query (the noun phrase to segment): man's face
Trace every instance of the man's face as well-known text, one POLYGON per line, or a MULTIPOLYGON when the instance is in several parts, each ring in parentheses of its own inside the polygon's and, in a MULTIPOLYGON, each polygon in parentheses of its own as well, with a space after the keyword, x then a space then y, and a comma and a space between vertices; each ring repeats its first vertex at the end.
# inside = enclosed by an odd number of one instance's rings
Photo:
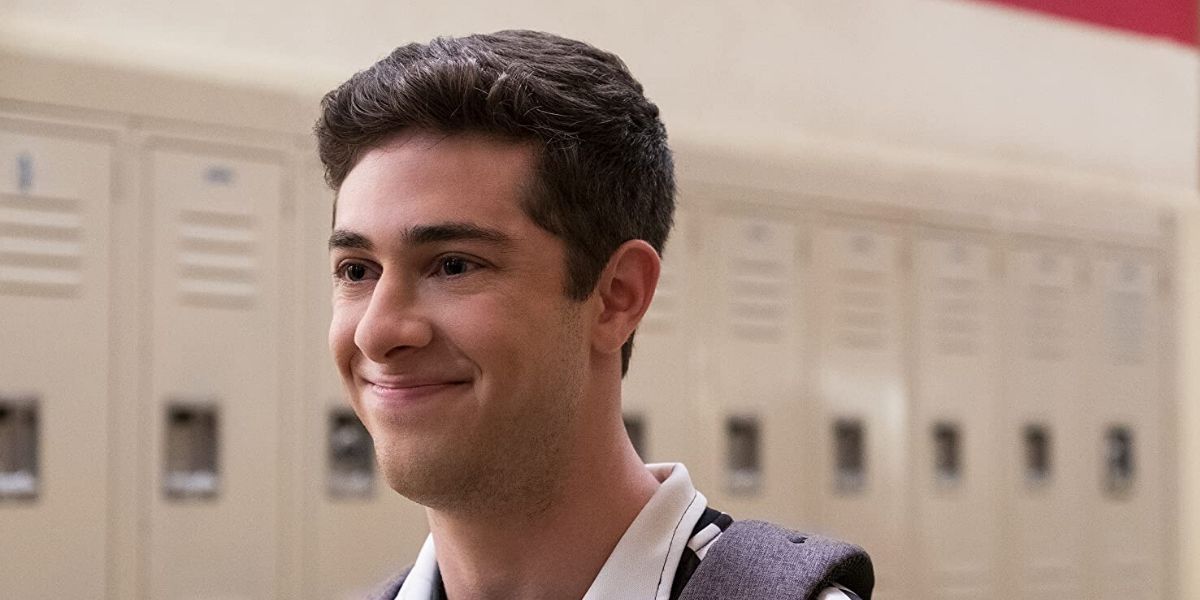
POLYGON ((535 156, 529 147, 472 135, 445 136, 413 132, 365 154, 341 185, 330 248, 334 283, 330 346, 354 409, 372 435, 381 467, 394 489, 417 502, 440 509, 470 508, 545 492, 562 467, 588 365, 587 303, 572 302, 564 293, 564 242, 534 224, 520 207, 535 156))

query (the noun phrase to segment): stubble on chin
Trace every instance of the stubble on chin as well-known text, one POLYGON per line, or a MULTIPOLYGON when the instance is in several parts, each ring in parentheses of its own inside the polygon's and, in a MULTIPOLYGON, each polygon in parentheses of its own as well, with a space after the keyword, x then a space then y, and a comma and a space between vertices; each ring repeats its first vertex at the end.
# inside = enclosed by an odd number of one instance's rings
POLYGON ((399 452, 397 448, 377 448, 378 453, 389 458, 380 461, 386 478, 393 490, 412 501, 440 512, 475 517, 494 515, 515 515, 536 516, 549 510, 561 494, 569 466, 569 429, 574 411, 565 411, 559 419, 544 419, 538 428, 523 431, 524 435, 504 435, 512 428, 496 427, 490 430, 492 439, 470 441, 463 439, 440 452, 428 445, 399 452))

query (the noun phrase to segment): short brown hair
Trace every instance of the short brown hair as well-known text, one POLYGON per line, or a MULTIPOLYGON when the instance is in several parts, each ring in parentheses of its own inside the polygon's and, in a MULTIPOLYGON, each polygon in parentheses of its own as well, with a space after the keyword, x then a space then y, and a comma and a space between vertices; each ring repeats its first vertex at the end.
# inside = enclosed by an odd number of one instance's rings
MULTIPOLYGON (((503 31, 491 34, 437 38, 426 44, 411 44, 396 49, 390 55, 325 95, 315 130, 328 184, 336 191, 362 155, 404 130, 426 129, 449 134, 472 132, 537 143, 536 174, 524 210, 536 224, 565 241, 567 256, 565 293, 578 301, 588 298, 610 256, 624 241, 644 239, 661 254, 673 221, 675 188, 673 161, 657 106, 644 96, 642 87, 617 56, 581 42, 535 31, 503 31)), ((626 373, 632 349, 632 335, 622 349, 622 373, 626 373)))

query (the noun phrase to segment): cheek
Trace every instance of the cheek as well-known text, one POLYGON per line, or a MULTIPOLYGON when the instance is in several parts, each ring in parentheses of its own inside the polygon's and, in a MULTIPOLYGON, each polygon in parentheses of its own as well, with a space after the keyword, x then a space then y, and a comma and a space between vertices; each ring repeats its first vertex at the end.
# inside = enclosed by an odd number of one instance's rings
POLYGON ((494 328, 480 327, 471 329, 467 334, 483 360, 491 365, 492 375, 508 381, 509 385, 519 386, 525 383, 537 385, 566 363, 579 360, 584 345, 580 339, 580 325, 575 314, 564 310, 563 306, 551 303, 537 305, 512 302, 505 306, 500 320, 505 326, 494 328))
POLYGON ((543 328, 542 324, 532 320, 527 310, 517 302, 502 296, 490 297, 476 297, 467 301, 439 303, 437 314, 430 319, 437 324, 439 338, 455 353, 469 360, 489 378, 506 379, 511 376, 516 376, 528 362, 529 352, 533 350, 530 346, 530 331, 537 331, 543 328))

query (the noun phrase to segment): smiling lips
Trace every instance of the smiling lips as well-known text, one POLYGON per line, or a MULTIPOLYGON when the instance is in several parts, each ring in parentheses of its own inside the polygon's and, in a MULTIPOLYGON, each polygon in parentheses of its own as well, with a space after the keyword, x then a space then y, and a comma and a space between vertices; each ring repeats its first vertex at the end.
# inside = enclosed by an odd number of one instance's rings
POLYGON ((395 403, 406 404, 429 398, 469 383, 467 380, 439 379, 414 379, 392 380, 381 379, 375 380, 364 378, 365 382, 373 395, 384 403, 391 404, 395 403))

